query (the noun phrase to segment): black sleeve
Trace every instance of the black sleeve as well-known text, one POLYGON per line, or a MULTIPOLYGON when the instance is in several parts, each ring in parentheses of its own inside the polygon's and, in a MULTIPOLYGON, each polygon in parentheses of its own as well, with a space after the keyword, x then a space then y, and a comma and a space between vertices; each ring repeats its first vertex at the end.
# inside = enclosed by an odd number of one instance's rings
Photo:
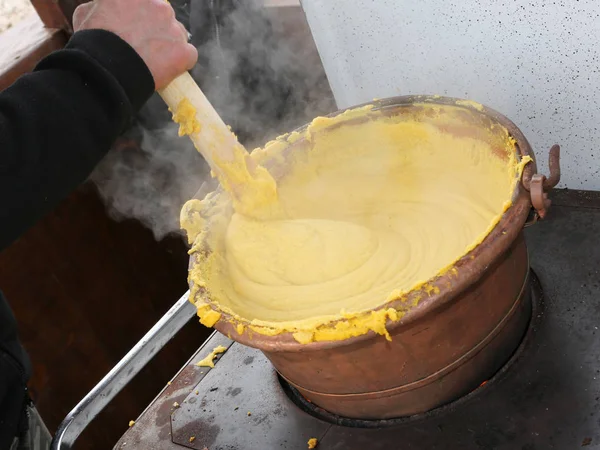
POLYGON ((65 48, 50 55, 40 62, 32 73, 23 76, 0 94, 0 250, 6 247, 44 215, 50 211, 73 190, 86 179, 114 142, 130 123, 133 116, 154 92, 154 80, 144 61, 127 43, 114 34, 101 30, 88 30, 75 33, 65 48))

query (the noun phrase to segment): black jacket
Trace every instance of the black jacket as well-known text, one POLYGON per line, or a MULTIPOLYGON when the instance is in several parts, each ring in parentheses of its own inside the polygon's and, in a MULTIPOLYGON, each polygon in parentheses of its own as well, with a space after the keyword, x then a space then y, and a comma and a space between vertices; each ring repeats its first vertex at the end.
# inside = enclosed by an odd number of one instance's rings
MULTIPOLYGON (((8 246, 39 219, 49 212, 74 189, 86 179, 117 138, 129 125, 134 115, 154 92, 154 80, 145 63, 130 46, 114 34, 99 30, 90 30, 76 33, 65 48, 52 54, 39 63, 33 72, 24 76, 0 94, 0 251, 8 246)), ((18 341, 16 321, 4 297, 0 292, 0 450, 7 449, 20 427, 27 425, 23 419, 26 384, 32 372, 28 357, 18 341)))

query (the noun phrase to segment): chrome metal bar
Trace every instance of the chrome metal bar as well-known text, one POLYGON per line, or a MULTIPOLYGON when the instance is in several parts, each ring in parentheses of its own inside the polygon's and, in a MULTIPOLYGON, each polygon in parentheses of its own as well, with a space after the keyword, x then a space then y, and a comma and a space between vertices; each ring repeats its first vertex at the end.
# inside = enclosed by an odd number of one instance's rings
POLYGON ((196 313, 196 308, 189 301, 189 290, 149 331, 103 379, 95 386, 69 414, 60 425, 51 444, 51 450, 70 450, 78 437, 90 423, 105 407, 173 337, 196 313))

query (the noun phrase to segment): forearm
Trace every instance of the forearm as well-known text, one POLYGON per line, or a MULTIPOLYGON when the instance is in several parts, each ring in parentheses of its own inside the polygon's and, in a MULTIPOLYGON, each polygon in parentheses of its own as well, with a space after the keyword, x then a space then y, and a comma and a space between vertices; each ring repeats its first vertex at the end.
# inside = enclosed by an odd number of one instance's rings
POLYGON ((154 80, 141 58, 123 40, 107 32, 95 30, 77 33, 65 49, 51 55, 41 62, 33 73, 24 76, 12 86, 0 94, 0 249, 4 248, 55 206, 88 177, 95 166, 103 157, 119 134, 126 128, 131 118, 154 91, 154 80))

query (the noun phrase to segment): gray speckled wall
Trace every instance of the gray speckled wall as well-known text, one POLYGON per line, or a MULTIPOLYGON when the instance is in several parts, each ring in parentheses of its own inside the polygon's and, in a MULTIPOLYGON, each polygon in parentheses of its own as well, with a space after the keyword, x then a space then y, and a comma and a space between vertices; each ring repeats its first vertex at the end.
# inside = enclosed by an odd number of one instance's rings
POLYGON ((534 148, 541 170, 547 174, 547 150, 554 142, 562 146, 562 180, 560 186, 578 189, 600 190, 600 1, 595 0, 328 0, 301 0, 339 107, 346 107, 380 97, 410 94, 438 94, 472 99, 495 109, 512 119, 523 131, 534 148))

